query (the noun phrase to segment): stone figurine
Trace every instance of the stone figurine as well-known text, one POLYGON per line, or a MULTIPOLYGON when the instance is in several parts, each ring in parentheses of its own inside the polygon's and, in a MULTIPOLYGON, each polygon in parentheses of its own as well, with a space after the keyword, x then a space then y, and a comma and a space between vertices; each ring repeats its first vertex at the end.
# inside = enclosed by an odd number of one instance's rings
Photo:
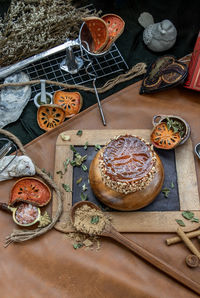
POLYGON ((154 23, 154 21, 153 17, 149 13, 145 12, 140 15, 140 16, 138 20, 139 22, 145 29, 143 33, 143 40, 146 46, 151 50, 155 52, 160 52, 165 51, 171 48, 175 44, 177 35, 177 31, 175 27, 171 21, 166 19, 161 22, 157 23, 154 23))

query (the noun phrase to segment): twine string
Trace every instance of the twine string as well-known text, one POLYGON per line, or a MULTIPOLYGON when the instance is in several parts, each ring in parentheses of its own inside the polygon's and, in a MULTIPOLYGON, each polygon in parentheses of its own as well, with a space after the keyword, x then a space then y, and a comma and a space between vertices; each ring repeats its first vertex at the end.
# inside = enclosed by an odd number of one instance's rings
MULTIPOLYGON (((36 165, 35 164, 36 174, 37 174, 48 184, 54 189, 56 198, 58 203, 57 210, 53 217, 51 222, 48 226, 40 228, 36 228, 36 229, 30 231, 22 230, 14 230, 10 235, 6 237, 5 244, 4 246, 6 247, 10 244, 14 242, 21 242, 29 240, 39 236, 47 232, 52 229, 58 220, 62 212, 63 207, 62 204, 62 198, 61 193, 58 187, 54 181, 36 165)), ((4 135, 13 141, 18 147, 22 154, 28 156, 21 142, 16 136, 9 132, 5 130, 0 128, 0 133, 4 135)))
MULTIPOLYGON (((111 89, 116 85, 123 82, 130 80, 138 76, 142 75, 146 73, 146 64, 141 62, 135 65, 127 72, 107 81, 102 87, 96 89, 98 93, 103 93, 111 89)), ((75 85, 49 80, 45 80, 46 84, 54 85, 65 89, 77 89, 82 91, 86 91, 90 92, 95 93, 94 88, 88 87, 83 85, 79 85, 75 84, 75 85)), ((40 80, 31 80, 31 81, 16 83, 8 83, 0 84, 0 89, 4 88, 5 87, 16 87, 29 85, 40 84, 40 80)))

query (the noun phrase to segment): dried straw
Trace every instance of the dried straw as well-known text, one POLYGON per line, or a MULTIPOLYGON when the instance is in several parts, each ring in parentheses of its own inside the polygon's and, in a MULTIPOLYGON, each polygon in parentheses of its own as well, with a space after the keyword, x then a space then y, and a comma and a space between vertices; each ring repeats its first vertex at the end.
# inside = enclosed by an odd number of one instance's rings
POLYGON ((0 18, 0 66, 7 66, 44 51, 62 43, 68 38, 73 39, 77 37, 81 23, 83 18, 93 15, 100 15, 95 11, 91 12, 86 8, 77 8, 72 4, 73 0, 12 0, 8 11, 4 18, 5 19, 0 18))

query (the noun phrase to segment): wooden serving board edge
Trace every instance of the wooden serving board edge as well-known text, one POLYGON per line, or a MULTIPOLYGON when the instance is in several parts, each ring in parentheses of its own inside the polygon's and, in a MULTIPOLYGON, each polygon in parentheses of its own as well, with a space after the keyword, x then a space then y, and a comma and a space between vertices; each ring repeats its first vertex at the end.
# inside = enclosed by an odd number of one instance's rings
MULTIPOLYGON (((176 163, 178 180, 180 204, 180 211, 142 212, 139 211, 135 212, 107 212, 112 218, 113 225, 120 232, 176 232, 178 225, 175 219, 183 219, 181 214, 183 210, 189 210, 194 212, 196 217, 200 217, 200 207, 197 181, 192 144, 190 138, 185 144, 175 149, 176 163)), ((72 159, 73 153, 70 148, 70 145, 84 145, 87 141, 89 146, 90 145, 98 144, 103 145, 113 137, 122 134, 130 134, 142 137, 148 141, 150 134, 150 129, 134 129, 130 130, 125 129, 121 130, 84 130, 81 137, 76 134, 77 130, 66 131, 65 134, 70 136, 70 141, 64 141, 59 134, 56 145, 54 179, 62 193, 63 201, 63 212, 58 223, 56 224, 55 229, 65 233, 73 232, 74 230, 71 224, 69 214, 72 204, 72 193, 64 191, 62 184, 67 183, 72 189, 73 168, 69 167, 63 178, 56 174, 63 166, 63 161, 67 158, 72 159)), ((198 228, 200 224, 189 221, 187 221, 184 231, 191 231, 198 228)), ((57 206, 57 201, 54 192, 53 196, 52 215, 56 214, 57 206)))

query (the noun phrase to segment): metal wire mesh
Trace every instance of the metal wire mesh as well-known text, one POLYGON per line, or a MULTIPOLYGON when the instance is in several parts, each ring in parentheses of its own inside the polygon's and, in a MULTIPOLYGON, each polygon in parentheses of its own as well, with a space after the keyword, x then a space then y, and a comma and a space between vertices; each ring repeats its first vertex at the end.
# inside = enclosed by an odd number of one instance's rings
MULTIPOLYGON (((108 53, 102 57, 92 57, 88 55, 86 51, 81 51, 80 47, 74 47, 73 50, 75 57, 81 57, 84 63, 81 69, 75 74, 71 74, 61 69, 60 66, 61 62, 66 58, 66 50, 58 52, 31 64, 21 70, 27 73, 31 80, 51 80, 59 82, 66 83, 73 85, 78 84, 87 85, 94 80, 94 76, 97 80, 100 78, 108 77, 112 78, 116 73, 121 72, 128 70, 128 66, 125 61, 120 52, 115 44, 113 45, 108 53), (87 67, 90 63, 90 65, 87 69, 87 67)), ((37 93, 41 92, 41 84, 37 84, 32 86, 32 90, 31 99, 33 99, 37 93)), ((46 87, 46 91, 52 94, 57 90, 62 88, 52 85, 47 84, 46 87)), ((90 4, 82 8, 87 8, 91 12, 95 11, 93 4, 90 4)), ((3 83, 2 79, 0 83, 3 83)))
MULTIPOLYGON (((79 71, 78 73, 73 75, 66 72, 60 69, 60 64, 66 56, 66 52, 64 51, 52 55, 46 58, 32 64, 28 66, 22 70, 28 74, 31 80, 39 79, 50 80, 71 84, 73 85, 78 84, 86 85, 94 79, 94 75, 90 75, 90 73, 95 75, 97 79, 102 78, 106 76, 113 76, 115 73, 122 72, 128 69, 128 67, 120 52, 115 44, 113 44, 112 48, 105 56, 91 59, 86 52, 83 53, 84 63, 83 67, 79 71), (87 60, 92 60, 92 63, 89 69, 89 73, 85 71, 88 64, 87 60)), ((46 91, 53 94, 57 90, 61 88, 51 85, 46 85, 46 91)), ((32 99, 40 90, 40 84, 32 85, 32 99)), ((75 57, 81 57, 81 52, 80 48, 75 48, 73 50, 75 57)))

